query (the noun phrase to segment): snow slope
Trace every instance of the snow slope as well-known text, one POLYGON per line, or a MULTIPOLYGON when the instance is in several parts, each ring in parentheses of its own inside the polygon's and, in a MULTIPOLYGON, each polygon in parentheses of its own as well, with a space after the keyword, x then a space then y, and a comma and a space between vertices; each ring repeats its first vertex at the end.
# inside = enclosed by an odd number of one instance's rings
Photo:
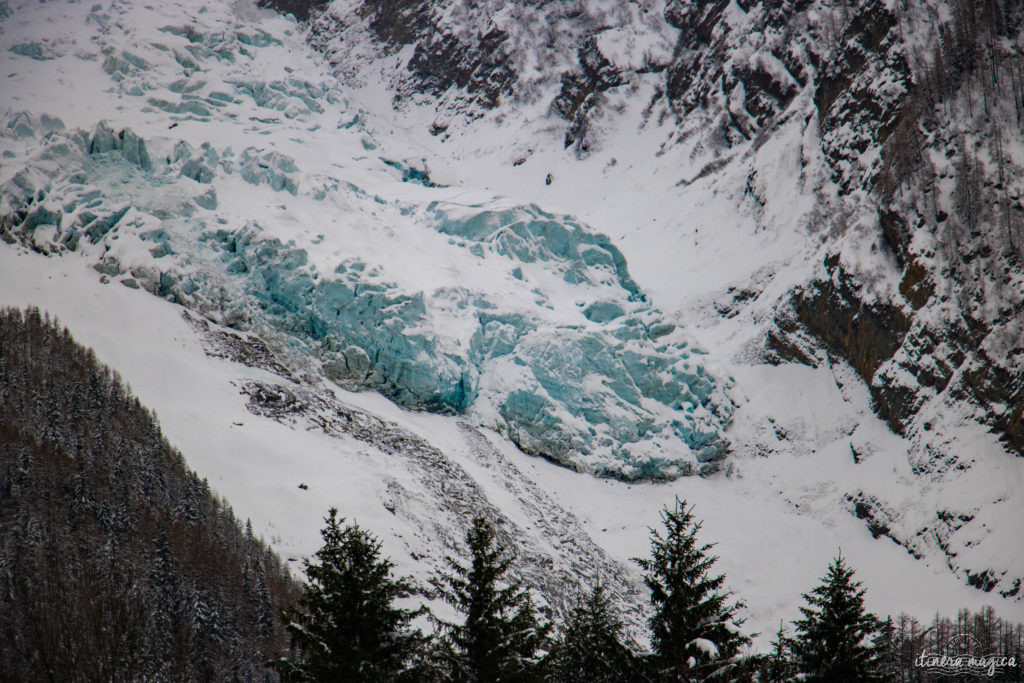
MULTIPOLYGON (((914 469, 923 446, 892 434, 872 412, 866 385, 841 361, 813 367, 767 364, 760 342, 779 296, 811 275, 829 236, 831 217, 816 213, 815 193, 828 190, 805 91, 771 140, 722 161, 718 176, 700 176, 710 159, 695 140, 665 149, 668 125, 644 125, 643 94, 633 97, 601 148, 582 161, 564 148, 543 107, 524 107, 515 126, 496 114, 430 137, 436 113, 430 105, 411 105, 396 114, 386 87, 339 85, 294 23, 243 1, 208 6, 183 0, 153 8, 130 3, 7 3, 2 33, 4 231, 19 243, 0 247, 0 303, 45 307, 122 374, 195 468, 288 559, 314 551, 320 518, 331 504, 379 534, 401 570, 422 579, 461 536, 473 512, 487 511, 524 554, 524 574, 558 609, 577 580, 598 572, 612 583, 638 638, 643 617, 639 576, 628 558, 645 553, 648 527, 676 494, 694 504, 754 630, 768 635, 790 617, 840 546, 868 587, 868 606, 881 613, 931 614, 993 603, 1002 615, 1024 620, 1023 603, 968 588, 961 567, 991 567, 1024 577, 1016 530, 1024 519, 1024 461, 1008 457, 994 436, 965 421, 941 432, 946 448, 972 453, 970 470, 922 477, 914 469), (320 281, 371 294, 362 314, 376 325, 366 338, 352 334, 353 318, 308 313, 333 298, 317 289, 320 281), (397 318, 407 327, 382 337, 412 339, 394 367, 374 374, 357 352, 372 358, 378 328, 397 318), (658 476, 703 470, 708 475, 652 484, 595 478, 522 453, 525 448, 586 470, 658 476), (918 535, 915 558, 861 515, 887 505, 902 537, 918 535), (473 356, 491 321, 490 349, 522 334, 506 352, 473 356), (548 403, 531 413, 509 398, 542 390, 548 403), (546 441, 552 426, 578 440, 562 450, 546 441), (410 408, 448 406, 448 416, 407 410, 367 386, 410 408), (631 370, 620 360, 631 352, 653 371, 631 370), (647 420, 650 438, 622 432, 647 420), (529 341, 548 348, 578 350, 548 357, 529 341), (497 240, 494 226, 524 229, 497 240), (626 375, 639 398, 611 380, 626 375), (936 510, 948 511, 948 525, 935 527, 936 510), (622 442, 640 444, 636 453, 614 450, 622 442)), ((868 245, 861 245, 867 267, 887 267, 868 245)))

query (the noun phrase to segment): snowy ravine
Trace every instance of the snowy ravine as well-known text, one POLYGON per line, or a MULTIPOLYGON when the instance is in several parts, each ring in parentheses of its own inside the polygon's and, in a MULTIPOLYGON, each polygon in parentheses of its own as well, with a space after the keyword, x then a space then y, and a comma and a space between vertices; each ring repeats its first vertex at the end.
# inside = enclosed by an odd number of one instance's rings
MULTIPOLYGON (((673 124, 650 122, 648 83, 639 82, 605 129, 590 121, 587 154, 567 145, 543 98, 500 113, 445 114, 428 101, 392 109, 394 90, 334 65, 308 45, 306 27, 245 0, 211 5, 182 0, 154 8, 127 2, 0 2, 0 146, 0 304, 36 305, 53 313, 127 380, 189 462, 288 559, 315 551, 320 518, 330 505, 379 534, 400 569, 421 581, 462 536, 472 514, 487 513, 522 554, 522 574, 558 611, 580 581, 597 574, 611 583, 636 637, 643 638, 643 592, 632 557, 646 554, 647 528, 675 495, 694 503, 753 630, 767 635, 788 618, 840 546, 867 585, 870 609, 919 615, 989 604, 1015 620, 1023 618, 1018 527, 1024 520, 1024 464, 978 423, 944 414, 937 436, 896 436, 872 411, 870 390, 856 370, 808 343, 817 367, 778 362, 763 345, 781 300, 813 278, 834 232, 816 197, 828 189, 808 91, 796 95, 771 136, 711 168, 700 150, 664 144, 673 124), (921 453, 970 454, 970 466, 920 470, 921 453), (993 581, 988 594, 966 585, 978 575, 993 581)), ((847 258, 862 252, 861 272, 889 267, 851 232, 841 236, 847 258)), ((651 45, 647 56, 657 61, 665 45, 651 45)), ((623 34, 621 50, 640 49, 623 34)))

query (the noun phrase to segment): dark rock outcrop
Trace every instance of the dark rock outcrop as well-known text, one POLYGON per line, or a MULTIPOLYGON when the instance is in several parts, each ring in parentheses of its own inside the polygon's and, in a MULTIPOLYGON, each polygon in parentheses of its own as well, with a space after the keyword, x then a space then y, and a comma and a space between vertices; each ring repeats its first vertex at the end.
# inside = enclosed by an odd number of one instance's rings
POLYGON ((853 276, 842 267, 837 255, 825 259, 825 266, 831 278, 814 282, 805 288, 796 290, 793 295, 792 304, 800 324, 834 354, 848 361, 866 381, 870 382, 878 368, 896 352, 910 327, 910 321, 905 311, 899 307, 882 301, 864 302, 860 294, 860 288, 853 276))
POLYGON ((408 67, 419 87, 419 91, 438 96, 453 88, 464 90, 470 100, 487 109, 493 109, 499 105, 503 96, 510 95, 516 81, 516 76, 502 50, 507 34, 492 26, 485 34, 477 36, 472 42, 465 42, 449 34, 440 35, 430 34, 417 43, 408 67))
POLYGON ((330 0, 258 0, 257 4, 261 7, 271 8, 283 14, 290 14, 300 21, 305 21, 309 19, 311 15, 323 9, 330 4, 330 0))
POLYGON ((751 24, 741 32, 733 31, 723 16, 731 4, 725 0, 701 0, 691 3, 673 0, 665 8, 665 20, 680 31, 673 60, 666 70, 666 95, 671 106, 683 117, 698 109, 715 109, 716 102, 727 116, 727 126, 742 139, 749 139, 787 107, 809 78, 818 59, 814 32, 800 32, 795 28, 807 25, 806 11, 811 3, 806 0, 747 0, 738 4, 751 24), (750 49, 747 39, 752 35, 759 37, 753 53, 742 58, 735 58, 740 48, 750 49))
POLYGON ((848 23, 842 30, 838 49, 834 50, 816 72, 814 98, 821 130, 822 148, 833 170, 833 177, 846 191, 858 186, 870 186, 879 171, 877 159, 871 167, 862 167, 862 158, 870 159, 872 155, 864 155, 871 148, 883 144, 896 123, 910 85, 910 71, 903 53, 897 18, 880 0, 865 0, 852 9, 848 23))
POLYGON ((577 52, 580 70, 563 74, 561 81, 561 89, 553 104, 555 111, 571 124, 565 136, 565 147, 569 147, 578 141, 582 152, 586 152, 586 134, 590 111, 600 102, 600 93, 624 84, 622 76, 616 68, 601 52, 594 37, 587 38, 577 52))

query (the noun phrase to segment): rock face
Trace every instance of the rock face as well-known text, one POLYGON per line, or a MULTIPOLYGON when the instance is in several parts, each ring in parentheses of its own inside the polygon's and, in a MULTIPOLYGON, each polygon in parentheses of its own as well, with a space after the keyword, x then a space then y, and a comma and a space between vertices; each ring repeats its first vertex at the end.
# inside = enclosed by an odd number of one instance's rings
POLYGON ((883 144, 894 126, 910 84, 910 74, 901 42, 898 17, 880 0, 857 3, 839 37, 839 47, 826 56, 815 76, 814 102, 822 137, 822 148, 833 170, 833 178, 846 190, 852 190, 859 183, 866 188, 871 186, 881 160, 867 152, 883 144))
POLYGON ((408 72, 399 97, 408 96, 418 92, 440 97, 450 90, 458 90, 466 107, 488 109, 499 105, 503 96, 510 95, 518 76, 509 63, 508 35, 492 23, 478 20, 471 25, 460 25, 460 30, 444 30, 443 12, 434 3, 423 0, 397 2, 349 4, 343 7, 335 5, 310 25, 311 39, 324 50, 344 50, 344 45, 333 45, 339 34, 351 30, 354 25, 362 27, 389 51, 396 51, 405 46, 414 47, 406 64, 408 72))
MULTIPOLYGON (((629 3, 594 2, 582 3, 465 3, 460 0, 396 2, 339 0, 310 24, 311 41, 342 71, 351 71, 354 46, 366 33, 390 52, 412 46, 396 75, 396 103, 425 94, 445 103, 440 109, 475 113, 500 107, 503 101, 547 100, 552 112, 566 121, 565 145, 585 156, 597 137, 588 133, 618 92, 629 93, 639 83, 652 82, 685 128, 710 124, 725 143, 749 140, 785 110, 804 87, 813 82, 823 130, 829 131, 853 117, 867 117, 855 149, 847 139, 830 142, 835 154, 850 148, 862 153, 866 141, 881 142, 867 129, 878 117, 877 88, 869 68, 877 60, 904 64, 889 35, 896 18, 880 1, 849 9, 849 25, 836 28, 835 18, 826 19, 810 0, 745 0, 737 3, 715 0, 629 3)), ((901 83, 892 88, 897 97, 901 83)))
POLYGON ((553 110, 570 124, 565 136, 565 147, 569 147, 578 142, 580 151, 587 152, 587 135, 589 114, 593 108, 600 105, 602 93, 616 87, 623 86, 625 82, 621 73, 601 52, 594 36, 585 39, 577 51, 579 67, 562 75, 560 91, 553 101, 553 110))
POLYGON ((794 291, 793 304, 799 325, 822 343, 831 352, 846 359, 863 378, 870 380, 881 365, 892 357, 901 344, 910 326, 910 320, 903 308, 884 302, 865 302, 861 300, 859 288, 852 276, 843 269, 836 256, 825 258, 825 268, 831 277, 825 281, 813 282, 809 288, 794 291))
MULTIPOLYGON (((858 263, 840 262, 841 244, 828 249, 817 278, 793 291, 778 310, 777 325, 768 338, 783 358, 807 360, 793 334, 809 334, 831 353, 848 361, 869 384, 878 413, 900 434, 916 430, 914 419, 930 402, 964 401, 976 418, 1002 434, 1008 446, 1020 455, 1021 373, 1021 215, 1014 202, 1022 189, 1005 187, 1006 169, 1020 162, 1007 155, 999 140, 1017 133, 1007 128, 1014 118, 1010 100, 996 96, 1000 69, 1008 69, 1015 53, 993 51, 994 74, 989 93, 970 93, 969 79, 978 67, 955 61, 977 48, 962 30, 965 22, 987 21, 970 5, 953 2, 958 39, 936 49, 919 74, 910 72, 902 33, 911 33, 928 8, 920 7, 902 20, 879 2, 863 2, 851 7, 844 25, 832 28, 838 45, 814 58, 813 98, 821 134, 821 149, 841 193, 831 204, 850 215, 865 210, 885 257, 893 260, 899 273, 885 297, 875 296, 877 277, 859 271, 858 263), (971 98, 992 117, 980 126, 969 116, 971 98), (968 138, 975 149, 989 149, 994 163, 986 164, 962 144, 968 138), (948 132, 951 125, 967 132, 960 140, 948 132)), ((713 35, 708 23, 721 8, 716 6, 677 11, 670 19, 684 26, 693 46, 713 35)), ((1008 5, 997 7, 989 19, 994 31, 1007 36, 1020 34, 1021 11, 1008 5)))
POLYGON ((811 296, 800 292, 793 297, 800 321, 835 354, 850 361, 870 385, 878 411, 898 433, 915 431, 914 418, 929 404, 948 399, 965 403, 976 418, 1001 433, 1010 449, 1024 456, 1020 441, 1022 314, 1020 212, 1008 198, 1021 195, 1021 186, 1009 187, 1005 169, 1021 162, 1002 151, 1002 137, 1017 135, 1011 102, 1000 95, 999 76, 1016 57, 1014 52, 991 51, 990 83, 973 93, 969 78, 986 78, 957 58, 980 49, 963 29, 966 21, 1006 36, 1018 36, 1024 18, 1019 8, 999 4, 989 16, 964 3, 953 3, 958 38, 934 49, 932 60, 912 76, 902 44, 902 31, 913 31, 913 20, 903 26, 892 12, 868 3, 850 21, 843 33, 843 46, 822 69, 815 86, 815 100, 822 132, 822 147, 837 183, 876 215, 877 233, 899 269, 898 291, 888 300, 865 303, 850 282, 864 276, 844 272, 833 255, 823 262, 828 279, 811 283, 811 296), (978 105, 991 117, 985 125, 971 118, 972 99, 980 95, 978 105), (969 138, 977 150, 991 150, 992 164, 983 163, 963 142, 969 138), (955 127, 963 131, 960 144, 950 130, 955 127))
MULTIPOLYGON (((844 45, 821 66, 813 94, 822 133, 822 150, 842 195, 833 205, 860 216, 860 230, 875 241, 877 260, 889 263, 887 278, 845 253, 841 244, 828 248, 816 278, 795 290, 779 309, 771 342, 780 357, 814 362, 799 341, 809 334, 834 355, 849 362, 869 385, 876 411, 895 432, 909 437, 919 450, 911 458, 912 471, 924 481, 951 481, 977 466, 972 453, 946 447, 948 430, 969 430, 972 423, 997 433, 1010 455, 1024 456, 1021 420, 1024 409, 1024 218, 1020 198, 1024 193, 1019 171, 1024 159, 1005 142, 1020 139, 1019 105, 1004 86, 1019 57, 1024 13, 1015 3, 995 3, 984 11, 972 3, 951 2, 946 42, 931 43, 929 56, 911 68, 905 40, 921 33, 934 8, 923 3, 898 17, 883 8, 853 16, 843 33, 844 45), (982 46, 980 35, 1000 36, 1010 42, 982 46), (984 52, 988 70, 983 72, 976 57, 984 52)), ((952 548, 950 538, 970 527, 979 508, 937 510, 935 520, 917 529, 898 530, 901 515, 880 501, 854 496, 856 511, 876 534, 886 534, 920 556, 925 538, 932 537, 972 586, 1019 598, 1021 577, 952 548)))
MULTIPOLYGON (((335 2, 309 25, 311 43, 325 53, 341 74, 358 72, 360 60, 375 61, 382 53, 393 54, 401 50, 401 64, 393 79, 395 104, 421 99, 424 94, 441 102, 442 119, 462 114, 473 118, 512 102, 542 102, 568 125, 563 143, 585 156, 591 149, 591 120, 601 114, 614 92, 627 93, 635 81, 662 72, 672 56, 673 31, 661 18, 659 4, 650 0, 626 4, 606 0, 585 3, 479 2, 417 0, 402 2, 347 0, 335 2), (647 27, 650 38, 642 51, 633 52, 632 33, 636 25, 647 27), (366 52, 367 38, 378 46, 366 52)), ((390 66, 378 65, 362 73, 369 80, 374 69, 390 72, 390 66)), ((442 132, 447 124, 441 121, 434 133, 442 132)))
POLYGON ((257 4, 261 7, 268 7, 284 14, 290 14, 300 21, 306 21, 314 14, 324 9, 330 2, 330 0, 258 0, 257 4))
POLYGON ((705 115, 714 112, 722 113, 717 122, 725 138, 749 139, 786 108, 811 77, 818 58, 816 45, 819 29, 807 12, 812 3, 806 1, 760 2, 749 0, 733 5, 722 0, 703 0, 691 3, 673 0, 666 5, 664 16, 667 22, 679 31, 672 62, 666 67, 666 97, 682 118, 699 111, 705 115))
POLYGON ((678 117, 700 119, 702 125, 712 124, 724 140, 748 140, 782 112, 815 75, 827 31, 811 2, 804 0, 778 2, 749 0, 735 4, 719 0, 684 3, 673 0, 665 6, 647 0, 637 3, 465 3, 460 0, 397 2, 339 0, 309 25, 311 40, 341 72, 351 73, 357 48, 368 34, 389 53, 411 45, 396 75, 395 103, 427 95, 444 103, 441 110, 479 115, 508 101, 546 101, 554 114, 566 121, 565 144, 584 157, 598 138, 591 124, 621 97, 628 96, 640 83, 653 83, 678 117))

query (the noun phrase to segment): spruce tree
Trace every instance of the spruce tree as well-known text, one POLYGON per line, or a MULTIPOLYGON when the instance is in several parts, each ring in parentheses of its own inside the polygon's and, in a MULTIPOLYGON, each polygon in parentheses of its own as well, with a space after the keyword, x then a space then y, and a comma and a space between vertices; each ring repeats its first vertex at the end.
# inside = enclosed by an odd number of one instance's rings
POLYGON ((445 558, 449 570, 440 572, 432 581, 440 597, 462 616, 461 623, 438 620, 439 630, 443 637, 437 649, 443 676, 452 681, 471 683, 499 683, 541 680, 541 651, 546 642, 549 626, 540 623, 528 592, 519 581, 508 576, 513 559, 505 547, 497 540, 494 529, 484 517, 476 517, 466 537, 470 558, 468 565, 452 557, 445 558))
POLYGON ((805 680, 839 683, 862 681, 872 678, 875 663, 876 649, 873 640, 880 627, 878 619, 864 609, 863 598, 865 592, 853 578, 854 571, 846 565, 840 553, 830 564, 821 584, 803 596, 807 603, 807 607, 800 607, 803 618, 794 622, 796 634, 789 642, 798 674, 805 680))
POLYGON ((771 650, 769 654, 760 656, 760 661, 758 669, 758 680, 764 683, 780 683, 791 680, 793 672, 792 662, 788 644, 789 640, 786 636, 781 622, 775 639, 771 643, 771 650))
POLYGON ((563 628, 560 638, 554 647, 550 658, 549 673, 550 679, 558 683, 609 683, 641 680, 641 676, 635 656, 622 642, 623 625, 614 612, 604 584, 597 582, 588 594, 577 596, 576 603, 563 628))
POLYGON ((324 545, 315 555, 315 561, 305 560, 305 571, 309 580, 304 597, 299 602, 301 609, 295 612, 287 625, 293 649, 302 654, 296 662, 283 661, 279 667, 285 679, 326 681, 381 682, 403 680, 412 676, 412 667, 421 649, 424 637, 410 623, 419 612, 394 607, 394 600, 409 589, 406 581, 392 576, 393 562, 380 556, 381 542, 357 525, 343 525, 345 520, 337 517, 337 509, 332 508, 325 519, 326 525, 321 531, 324 545))
POLYGON ((698 544, 697 533, 701 526, 686 503, 676 498, 674 509, 665 508, 661 515, 665 534, 651 528, 651 558, 635 560, 645 572, 645 583, 650 590, 653 613, 649 620, 654 652, 651 662, 655 676, 665 681, 689 681, 733 678, 737 673, 739 650, 750 640, 738 631, 742 621, 735 616, 743 603, 731 600, 731 593, 723 589, 725 574, 712 575, 711 570, 718 557, 710 554, 712 544, 698 544))
POLYGON ((896 630, 892 616, 887 616, 885 620, 877 622, 878 629, 873 639, 873 643, 875 650, 873 671, 876 677, 884 680, 898 678, 897 669, 897 654, 896 650, 897 638, 896 630))

